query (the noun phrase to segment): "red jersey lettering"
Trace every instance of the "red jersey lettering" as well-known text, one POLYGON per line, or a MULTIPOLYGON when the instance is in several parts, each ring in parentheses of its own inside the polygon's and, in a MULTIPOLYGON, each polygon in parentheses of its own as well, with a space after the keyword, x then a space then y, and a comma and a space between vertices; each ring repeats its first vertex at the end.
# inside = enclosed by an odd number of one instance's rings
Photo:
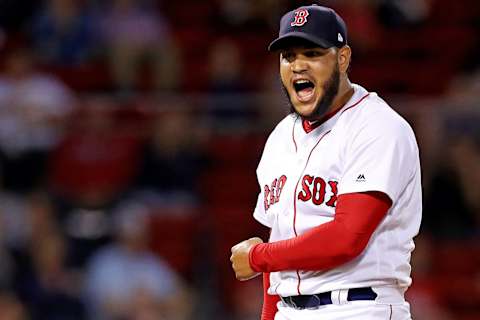
POLYGON ((338 189, 337 184, 338 186, 338 182, 336 181, 328 181, 328 183, 330 187, 333 194, 330 199, 326 202, 326 205, 331 207, 335 207, 337 199, 338 189))
POLYGON ((287 179, 286 175, 282 175, 281 177, 277 179, 277 178, 273 180, 270 186, 265 184, 264 189, 264 203, 265 211, 267 211, 271 206, 280 201, 280 199, 281 193, 286 183, 287 179))
POLYGON ((305 175, 303 178, 302 185, 302 191, 299 193, 298 198, 300 200, 305 201, 305 202, 310 200, 312 196, 310 188, 310 186, 312 183, 314 179, 313 177, 309 175, 305 175))
POLYGON ((316 177, 313 184, 313 198, 312 200, 315 205, 320 205, 324 202, 325 196, 326 183, 325 182, 322 178, 318 177, 316 177))

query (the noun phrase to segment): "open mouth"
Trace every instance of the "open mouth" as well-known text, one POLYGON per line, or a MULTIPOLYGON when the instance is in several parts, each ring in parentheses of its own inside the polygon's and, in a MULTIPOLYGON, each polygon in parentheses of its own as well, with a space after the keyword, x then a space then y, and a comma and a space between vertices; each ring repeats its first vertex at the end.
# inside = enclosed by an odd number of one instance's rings
POLYGON ((312 99, 314 92, 315 87, 314 83, 309 80, 305 79, 298 79, 300 80, 295 80, 293 84, 295 90, 297 94, 298 100, 302 102, 307 102, 312 99))

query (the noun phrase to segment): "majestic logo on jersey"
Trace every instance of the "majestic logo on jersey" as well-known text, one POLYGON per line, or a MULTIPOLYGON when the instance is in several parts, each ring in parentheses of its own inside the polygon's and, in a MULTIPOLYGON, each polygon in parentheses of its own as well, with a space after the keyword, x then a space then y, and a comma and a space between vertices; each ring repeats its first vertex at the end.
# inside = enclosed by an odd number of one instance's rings
POLYGON ((365 182, 366 180, 364 174, 359 174, 359 175, 356 180, 358 182, 365 182))
POLYGON ((312 200, 315 205, 320 205, 324 203, 328 206, 335 207, 337 198, 338 188, 337 189, 338 181, 330 181, 326 182, 323 178, 319 177, 314 177, 310 175, 305 175, 302 180, 302 191, 300 191, 298 195, 298 199, 305 202, 312 200), (326 200, 327 190, 329 195, 326 200))
POLYGON ((273 205, 279 201, 283 187, 285 186, 287 179, 288 178, 284 175, 283 175, 279 178, 274 179, 270 186, 265 184, 264 189, 264 201, 265 211, 266 211, 273 205))
POLYGON ((307 18, 309 14, 309 12, 305 9, 300 9, 294 12, 294 21, 289 25, 294 26, 302 26, 307 22, 307 18))

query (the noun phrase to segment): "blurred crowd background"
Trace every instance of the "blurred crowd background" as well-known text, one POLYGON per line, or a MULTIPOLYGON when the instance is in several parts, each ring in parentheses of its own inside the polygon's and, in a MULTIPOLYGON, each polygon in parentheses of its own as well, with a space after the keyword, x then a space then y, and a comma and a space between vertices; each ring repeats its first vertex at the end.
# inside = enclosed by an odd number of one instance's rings
MULTIPOLYGON (((278 20, 284 12, 313 1, 259 0, 43 0, 0 0, 0 320, 43 320, 258 319, 263 294, 259 278, 245 283, 236 282, 229 263, 230 247, 241 240, 258 234, 266 240, 268 232, 251 217, 258 190, 254 170, 268 134, 289 109, 280 87, 277 55, 267 53, 266 47, 278 31, 278 20)), ((334 7, 347 21, 353 54, 351 79, 382 96, 413 125, 420 147, 423 173, 424 219, 412 260, 414 284, 407 293, 416 320, 480 320, 480 10, 479 0, 333 0, 316 2, 334 7)))

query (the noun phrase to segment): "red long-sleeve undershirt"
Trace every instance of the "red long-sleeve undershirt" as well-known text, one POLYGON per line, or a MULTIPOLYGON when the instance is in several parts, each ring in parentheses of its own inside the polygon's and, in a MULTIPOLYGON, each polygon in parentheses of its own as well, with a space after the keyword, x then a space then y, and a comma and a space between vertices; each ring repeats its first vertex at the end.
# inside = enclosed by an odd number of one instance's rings
POLYGON ((334 220, 311 229, 298 237, 275 242, 258 244, 250 251, 249 258, 252 269, 257 272, 264 272, 264 304, 262 310, 262 320, 272 320, 276 312, 276 304, 279 296, 271 296, 266 292, 269 286, 269 273, 284 270, 321 270, 334 268, 355 258, 365 249, 371 236, 386 214, 392 203, 389 197, 381 192, 366 192, 340 195, 337 200, 334 220))

